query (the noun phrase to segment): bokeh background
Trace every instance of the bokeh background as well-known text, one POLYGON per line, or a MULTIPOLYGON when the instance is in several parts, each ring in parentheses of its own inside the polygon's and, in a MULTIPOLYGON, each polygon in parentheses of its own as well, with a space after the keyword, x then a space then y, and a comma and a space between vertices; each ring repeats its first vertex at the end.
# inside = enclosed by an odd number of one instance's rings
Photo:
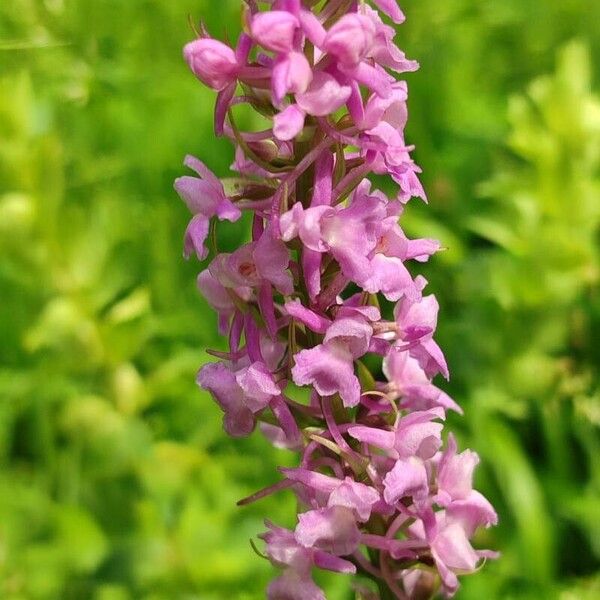
MULTIPOLYGON (((188 214, 171 187, 186 152, 194 153, 224 176, 232 157, 228 143, 214 140, 211 131, 212 96, 190 75, 181 58, 181 46, 193 36, 186 15, 204 19, 214 36, 234 36, 239 28, 239 0, 3 0, 0 4, 0 598, 8 600, 209 600, 262 598, 272 567, 253 553, 248 541, 261 530, 264 516, 291 526, 295 507, 288 492, 246 508, 237 508, 234 501, 277 479, 276 464, 293 464, 294 456, 271 448, 260 436, 232 442, 222 433, 219 409, 194 385, 195 370, 208 358, 205 347, 220 347, 213 315, 194 289, 199 264, 181 260, 181 241, 188 214)), ((461 443, 477 449, 482 459, 476 482, 500 510, 501 526, 480 536, 478 544, 502 550, 503 558, 464 580, 458 599, 600 599, 600 229, 600 2, 580 0, 404 0, 408 21, 399 31, 400 44, 423 69, 411 76, 409 141, 415 143, 431 206, 411 204, 405 221, 409 234, 439 237, 447 249, 423 269, 442 305, 438 338, 448 356, 453 378, 446 388, 465 407, 465 416, 450 419, 461 443)), ((352 598, 346 577, 321 580, 332 600, 352 598)), ((236 244, 245 236, 241 226, 224 226, 225 243, 236 244)))

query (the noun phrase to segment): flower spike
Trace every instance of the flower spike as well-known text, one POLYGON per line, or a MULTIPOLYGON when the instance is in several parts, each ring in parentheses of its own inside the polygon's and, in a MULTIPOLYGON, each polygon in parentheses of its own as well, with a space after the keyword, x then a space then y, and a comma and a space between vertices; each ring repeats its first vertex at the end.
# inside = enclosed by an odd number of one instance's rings
POLYGON ((197 279, 198 288, 218 314, 220 332, 229 342, 229 350, 209 352, 220 360, 202 366, 196 383, 212 395, 223 414, 223 427, 230 436, 246 437, 257 429, 276 446, 298 454, 297 468, 280 469, 283 479, 237 502, 241 507, 283 490, 292 490, 300 501, 296 527, 289 531, 266 521, 264 553, 252 548, 282 571, 265 591, 271 600, 326 600, 313 578, 314 569, 323 569, 350 576, 361 573, 377 583, 378 591, 365 590, 364 597, 410 599, 455 594, 460 576, 477 571, 496 552, 474 549, 470 542, 477 529, 498 523, 493 506, 473 486, 473 474, 480 457, 470 449, 459 452, 454 435, 443 436, 446 410, 463 411, 433 380, 436 376, 450 377, 446 359, 435 339, 439 306, 436 297, 425 293, 426 279, 411 272, 442 248, 435 239, 408 239, 400 224, 406 203, 413 197, 427 199, 403 132, 407 121, 408 85, 390 74, 414 71, 419 66, 394 45, 395 30, 383 18, 400 25, 405 19, 395 0, 348 1, 244 0, 244 30, 235 47, 211 38, 204 28, 184 49, 184 57, 196 78, 216 92, 215 133, 229 138, 235 148, 235 179, 223 184, 203 162, 189 155, 184 163, 198 175, 178 177, 174 187, 193 215, 184 237, 184 254, 207 262, 197 279), (216 224, 236 221, 247 212, 252 226, 249 241, 228 253, 218 252, 216 224), (271 123, 260 132, 242 131, 233 120, 237 104, 248 104, 271 123), (369 174, 389 175, 398 188, 392 199, 371 185, 369 174), (308 387, 310 400, 304 403, 288 398, 289 387, 308 387), (368 366, 381 363, 384 382, 368 366))

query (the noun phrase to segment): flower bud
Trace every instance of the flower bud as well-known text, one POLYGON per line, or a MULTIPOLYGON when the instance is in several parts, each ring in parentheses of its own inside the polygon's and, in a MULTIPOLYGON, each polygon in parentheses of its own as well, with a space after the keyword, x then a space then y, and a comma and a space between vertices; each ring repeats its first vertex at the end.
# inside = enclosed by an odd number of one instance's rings
POLYGON ((225 88, 229 83, 235 79, 238 65, 234 51, 228 46, 220 41, 209 38, 201 38, 186 44, 183 51, 184 57, 193 73, 204 83, 208 86, 219 91, 225 88))
POLYGON ((299 25, 298 19, 293 15, 286 11, 276 11, 257 13, 252 19, 250 28, 252 36, 256 42, 266 49, 271 51, 284 53, 292 50, 295 32, 299 25))

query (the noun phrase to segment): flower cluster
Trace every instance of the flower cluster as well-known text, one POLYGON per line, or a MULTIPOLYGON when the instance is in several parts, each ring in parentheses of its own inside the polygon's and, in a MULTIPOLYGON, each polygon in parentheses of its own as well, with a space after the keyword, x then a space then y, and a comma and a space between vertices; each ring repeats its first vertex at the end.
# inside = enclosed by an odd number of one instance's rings
POLYGON ((428 260, 441 246, 433 239, 408 239, 398 222, 412 197, 427 200, 405 140, 407 84, 392 76, 418 68, 394 44, 395 29, 380 16, 399 24, 405 19, 394 0, 354 1, 246 0, 243 29, 235 49, 210 37, 204 28, 184 49, 185 58, 196 77, 218 92, 215 109, 215 133, 229 137, 237 148, 232 169, 238 176, 228 188, 199 160, 189 156, 184 163, 197 174, 177 179, 174 186, 193 214, 185 235, 184 254, 211 260, 198 277, 198 288, 218 313, 221 333, 228 337, 228 352, 211 351, 220 360, 202 367, 197 384, 210 392, 224 413, 224 428, 231 436, 247 436, 258 426, 269 441, 301 454, 297 469, 281 469, 281 481, 241 502, 245 504, 287 487, 294 490, 302 508, 294 531, 268 524, 263 536, 267 558, 284 571, 268 588, 269 599, 317 600, 325 597, 312 578, 313 568, 361 574, 376 581, 382 597, 427 598, 439 590, 450 597, 458 587, 457 574, 473 572, 492 552, 475 550, 469 541, 477 529, 495 524, 498 517, 489 502, 471 486, 478 456, 470 450, 459 453, 452 434, 443 448, 442 433, 446 410, 462 411, 457 404, 431 381, 436 375, 449 376, 444 355, 434 339, 439 305, 433 295, 425 295, 426 279, 412 276, 408 265, 428 260), (217 252, 216 220, 237 221, 245 211, 252 216, 251 240, 231 253, 217 252), (250 105, 268 125, 260 131, 240 131, 233 118, 237 105, 250 105), (372 187, 368 174, 389 174, 398 188, 393 198, 372 187))

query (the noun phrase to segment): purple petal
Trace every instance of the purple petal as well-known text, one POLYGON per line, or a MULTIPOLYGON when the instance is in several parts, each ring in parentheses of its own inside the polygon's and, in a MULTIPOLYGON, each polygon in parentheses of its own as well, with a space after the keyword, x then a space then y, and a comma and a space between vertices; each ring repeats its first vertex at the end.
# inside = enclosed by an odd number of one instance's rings
POLYGON ((395 432, 381 429, 358 425, 357 426, 353 426, 348 429, 348 434, 360 441, 367 444, 372 445, 379 448, 392 450, 394 446, 396 438, 395 432))
POLYGON ((301 573, 291 569, 287 569, 281 576, 273 580, 269 585, 267 589, 267 598, 270 600, 326 600, 324 593, 314 582, 309 573, 301 573))
POLYGON ((186 204, 189 210, 194 214, 202 213, 208 217, 215 215, 222 196, 220 190, 215 188, 207 181, 191 176, 183 176, 176 179, 174 183, 174 187, 178 194, 186 204))
POLYGON ((372 327, 359 314, 355 317, 347 317, 337 318, 328 328, 325 335, 324 343, 335 341, 339 344, 343 344, 349 351, 355 359, 361 357, 367 352, 372 334, 372 327))
POLYGON ((343 106, 350 96, 351 92, 351 87, 340 85, 334 77, 322 71, 314 73, 312 80, 305 93, 296 94, 296 101, 300 109, 306 113, 316 116, 327 116, 343 106))
POLYGON ((369 277, 364 283, 365 289, 371 293, 381 292, 387 299, 393 302, 405 297, 413 298, 418 294, 412 277, 410 273, 399 258, 386 256, 378 252, 369 262, 369 277))
POLYGON ((333 554, 343 556, 351 554, 358 546, 360 538, 360 533, 357 527, 353 512, 343 507, 335 506, 322 509, 309 511, 298 515, 298 524, 295 531, 295 537, 300 544, 308 548, 317 547, 333 554))
POLYGON ((304 210, 301 203, 295 203, 291 209, 280 216, 279 222, 281 239, 286 242, 290 241, 298 236, 300 224, 304 216, 304 210))
POLYGON ((301 435, 297 424, 287 404, 281 395, 272 396, 270 403, 271 409, 286 436, 287 440, 286 446, 291 449, 298 449, 302 448, 302 444, 301 435))
POLYGON ((303 210, 298 210, 297 215, 299 230, 299 235, 304 245, 308 248, 315 251, 322 252, 326 251, 327 247, 324 242, 321 224, 324 218, 334 213, 333 209, 327 206, 318 206, 303 210))
POLYGON ((341 65, 340 68, 345 74, 356 79, 360 83, 364 85, 382 97, 385 98, 391 95, 393 79, 389 74, 382 69, 370 65, 363 61, 351 68, 341 65))
POLYGON ((429 258, 431 256, 440 250, 441 245, 439 241, 432 239, 421 239, 409 240, 406 255, 406 259, 414 259, 420 262, 426 262, 429 258))
POLYGON ((472 490, 465 499, 452 502, 446 510, 446 517, 449 522, 458 522, 464 530, 467 536, 470 537, 474 534, 478 527, 489 527, 497 524, 498 520, 497 514, 490 502, 479 492, 472 490))
POLYGON ((216 90, 223 90, 236 76, 238 65, 235 53, 230 47, 217 40, 209 38, 201 38, 186 44, 183 51, 184 57, 190 68, 199 79, 208 86, 216 90))
POLYGON ((198 275, 197 282, 198 288, 212 307, 219 312, 226 312, 233 311, 235 306, 230 296, 222 285, 216 280, 207 268, 198 275))
POLYGON ((305 248, 302 253, 302 268, 310 300, 314 302, 321 291, 321 272, 322 254, 308 248, 305 248))
POLYGON ((395 447, 398 452, 400 457, 405 458, 413 456, 417 456, 423 459, 431 458, 441 446, 441 432, 443 428, 443 424, 431 421, 434 419, 444 419, 444 411, 440 408, 435 408, 428 411, 414 412, 401 419, 397 429, 395 447))
POLYGON ((236 59, 239 65, 243 65, 247 63, 250 52, 252 50, 253 42, 250 36, 243 32, 238 39, 238 43, 236 49, 236 59))
POLYGON ((354 373, 352 356, 349 351, 336 344, 328 344, 301 351, 294 356, 295 365, 292 369, 292 375, 294 382, 298 385, 313 385, 319 394, 323 396, 331 396, 339 393, 346 407, 357 406, 360 400, 360 384, 354 373))
POLYGON ((201 161, 197 158, 191 155, 187 155, 184 159, 184 166, 185 166, 193 170, 204 180, 216 190, 223 190, 223 185, 217 176, 201 161))
POLYGON ((369 51, 374 41, 375 29, 373 22, 368 18, 358 13, 351 13, 343 16, 330 28, 323 42, 323 50, 334 56, 342 63, 350 66, 358 64, 366 55, 369 51))
POLYGON ((224 131, 225 120, 236 90, 236 81, 233 81, 219 92, 215 103, 214 114, 214 128, 215 134, 218 138, 223 135, 224 131))
POLYGON ((210 220, 204 214, 197 214, 192 218, 187 227, 184 236, 184 257, 188 260, 192 253, 196 253, 198 260, 204 260, 208 255, 208 249, 203 245, 208 235, 210 220))
POLYGON ((253 431, 255 424, 254 416, 251 410, 245 405, 243 391, 239 386, 233 373, 222 363, 209 363, 200 369, 197 378, 197 382, 203 389, 208 390, 224 412, 224 427, 227 433, 235 438, 248 435, 253 431))
POLYGON ((307 10, 301 10, 300 15, 300 22, 303 30, 306 36, 314 46, 318 47, 322 46, 327 33, 314 13, 307 10))
POLYGON ((479 456, 474 452, 470 450, 466 450, 459 454, 456 451, 457 449, 454 437, 451 433, 448 439, 448 446, 442 457, 440 462, 437 480, 439 489, 447 494, 452 500, 460 500, 468 497, 472 490, 472 482, 474 469, 479 464, 479 456))
POLYGON ((436 342, 432 338, 422 343, 416 347, 410 350, 411 355, 415 357, 427 375, 432 377, 439 373, 443 375, 445 379, 449 380, 449 373, 446 361, 442 351, 436 342))
POLYGON ((329 151, 324 151, 315 162, 315 175, 312 200, 311 201, 311 207, 326 205, 330 205, 332 200, 332 180, 334 164, 334 159, 333 154, 329 151))
POLYGON ((439 305, 434 295, 421 297, 418 301, 412 301, 407 299, 398 304, 394 312, 395 319, 402 331, 402 338, 406 341, 412 341, 434 332, 436 328, 439 305))
POLYGON ((254 362, 253 364, 236 374, 236 381, 245 393, 245 403, 253 412, 257 412, 266 407, 273 396, 278 396, 281 392, 275 383, 272 375, 267 369, 263 362, 254 362))
POLYGON ((364 119, 364 109, 362 97, 359 84, 355 81, 351 81, 350 85, 352 90, 351 95, 347 103, 349 113, 355 123, 362 123, 364 119))
POLYGON ((266 542, 266 552, 272 562, 277 566, 289 566, 299 571, 309 571, 311 563, 311 551, 299 545, 295 537, 294 532, 274 525, 266 520, 268 531, 259 536, 266 542))
POLYGON ((314 561, 316 566, 323 569, 335 572, 350 574, 356 574, 356 568, 354 564, 331 554, 318 550, 314 551, 314 561))
POLYGON ((298 299, 285 303, 285 309, 288 314, 308 327, 313 331, 319 333, 324 333, 331 324, 331 321, 327 318, 318 314, 302 305, 298 299))
POLYGON ((304 54, 297 52, 289 52, 288 54, 278 57, 273 68, 272 75, 272 85, 275 102, 278 106, 288 93, 302 93, 306 91, 313 77, 312 70, 304 54))
POLYGON ((252 18, 250 26, 250 32, 255 41, 266 49, 276 52, 287 52, 292 50, 296 30, 299 26, 299 21, 295 16, 286 11, 275 10, 265 12, 257 13, 252 18))
POLYGON ((378 448, 384 448, 389 450, 393 449, 396 442, 396 434, 392 431, 387 431, 384 429, 378 429, 375 427, 367 427, 363 425, 356 425, 348 429, 348 434, 359 441, 365 444, 369 444, 378 448))
POLYGON ((450 523, 441 529, 432 544, 432 548, 437 556, 438 560, 442 562, 449 568, 468 572, 472 572, 476 569, 478 561, 478 557, 470 543, 463 528, 457 523, 450 523))
POLYGON ((402 396, 401 407, 419 411, 424 410, 428 410, 437 407, 455 411, 459 414, 463 414, 461 407, 447 394, 428 381, 427 383, 404 383, 402 386, 402 396))
POLYGON ((417 458, 410 458, 406 460, 399 459, 391 470, 387 474, 383 480, 384 490, 383 496, 387 503, 393 505, 405 496, 412 496, 415 500, 419 500, 427 496, 428 490, 427 472, 423 461, 417 458))
POLYGON ((398 6, 397 0, 373 0, 373 3, 395 23, 400 24, 405 21, 405 17, 403 13, 398 6))
POLYGON ((292 104, 283 111, 277 114, 274 118, 273 131, 276 138, 282 141, 286 141, 294 139, 302 130, 304 125, 305 113, 296 106, 298 105, 292 104))
POLYGON ((323 492, 330 494, 338 487, 342 484, 341 480, 317 472, 302 468, 280 468, 279 470, 289 479, 303 484, 313 490, 323 492))
POLYGON ((279 449, 296 450, 298 449, 296 443, 290 443, 290 440, 281 427, 262 422, 259 423, 259 428, 261 432, 265 437, 274 447, 279 449))
POLYGON ((293 281, 291 273, 288 271, 289 261, 289 252, 286 246, 281 240, 277 240, 273 237, 270 229, 267 229, 256 243, 253 254, 257 270, 261 277, 271 282, 282 294, 287 295, 291 294, 293 290, 293 281))
POLYGON ((341 506, 352 510, 359 521, 364 522, 368 521, 370 517, 373 505, 380 500, 379 493, 373 488, 361 483, 353 481, 348 476, 331 494, 328 501, 328 506, 341 506))

